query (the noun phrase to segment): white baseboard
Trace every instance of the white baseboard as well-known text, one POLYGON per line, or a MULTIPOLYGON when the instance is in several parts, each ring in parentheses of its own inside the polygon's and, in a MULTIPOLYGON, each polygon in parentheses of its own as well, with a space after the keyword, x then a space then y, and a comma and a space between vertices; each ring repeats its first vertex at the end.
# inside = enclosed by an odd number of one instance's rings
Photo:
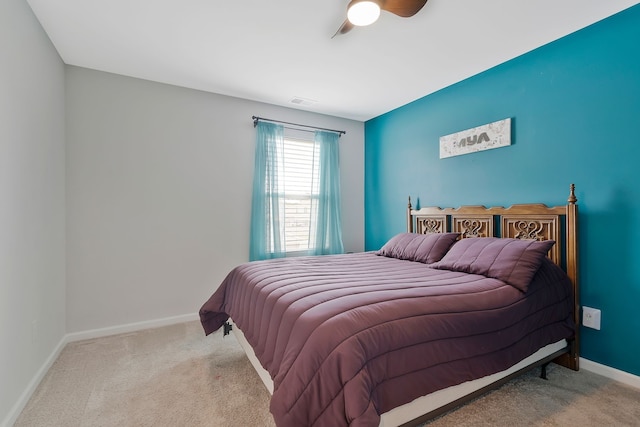
POLYGON ((132 332, 159 327, 196 320, 199 318, 197 313, 190 314, 139 322, 121 325, 78 332, 66 334, 67 342, 73 342, 82 340, 98 338, 113 335, 132 332))
POLYGON ((580 369, 584 369, 633 387, 640 389, 640 377, 627 372, 623 371, 604 365, 580 357, 579 363, 580 369))
POLYGON ((0 423, 0 427, 9 427, 13 425, 26 405, 40 383, 67 343, 88 339, 92 339, 112 335, 131 332, 165 326, 196 320, 198 319, 198 313, 190 314, 128 324, 110 327, 65 334, 44 363, 37 372, 17 401, 13 406, 4 420, 0 423))
POLYGON ((28 402, 34 392, 67 343, 65 335, 63 337, 43 364, 36 373, 7 415, 0 425, 3 427, 8 427, 13 425, 28 402))

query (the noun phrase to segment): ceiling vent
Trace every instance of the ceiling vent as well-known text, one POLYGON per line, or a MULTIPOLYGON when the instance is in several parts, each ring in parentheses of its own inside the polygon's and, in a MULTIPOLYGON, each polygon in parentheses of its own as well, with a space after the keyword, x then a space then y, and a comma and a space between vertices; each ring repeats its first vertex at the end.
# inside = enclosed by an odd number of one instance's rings
POLYGON ((291 102, 289 103, 300 106, 312 106, 318 103, 318 101, 310 99, 308 99, 300 97, 295 97, 289 101, 291 102))

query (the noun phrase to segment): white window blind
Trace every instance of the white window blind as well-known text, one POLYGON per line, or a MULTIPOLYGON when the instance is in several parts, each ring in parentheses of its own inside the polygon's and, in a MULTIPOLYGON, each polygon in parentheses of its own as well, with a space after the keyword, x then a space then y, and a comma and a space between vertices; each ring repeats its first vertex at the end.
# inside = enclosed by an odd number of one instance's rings
POLYGON ((284 179, 284 196, 281 200, 280 209, 284 216, 284 222, 285 252, 290 253, 298 253, 307 251, 315 246, 315 239, 318 197, 319 189, 319 147, 311 140, 296 139, 285 137, 283 151, 284 164, 281 172, 284 179))

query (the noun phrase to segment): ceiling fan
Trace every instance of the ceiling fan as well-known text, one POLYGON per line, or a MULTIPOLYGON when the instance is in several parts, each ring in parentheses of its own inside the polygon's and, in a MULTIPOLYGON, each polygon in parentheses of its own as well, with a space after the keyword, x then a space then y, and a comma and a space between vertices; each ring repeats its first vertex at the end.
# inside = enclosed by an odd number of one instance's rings
POLYGON ((365 26, 374 23, 379 17, 381 10, 389 12, 401 17, 412 17, 421 10, 428 0, 351 0, 347 8, 347 18, 341 26, 333 36, 344 34, 348 32, 356 26, 365 26))

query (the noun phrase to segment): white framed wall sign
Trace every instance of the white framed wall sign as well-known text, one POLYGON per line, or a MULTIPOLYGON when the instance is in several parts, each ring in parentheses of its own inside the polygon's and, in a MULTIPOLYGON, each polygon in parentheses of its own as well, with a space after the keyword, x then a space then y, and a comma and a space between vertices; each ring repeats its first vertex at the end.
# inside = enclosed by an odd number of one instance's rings
POLYGON ((507 146, 511 145, 511 118, 507 118, 499 121, 440 137, 440 157, 441 159, 459 155, 507 146))

